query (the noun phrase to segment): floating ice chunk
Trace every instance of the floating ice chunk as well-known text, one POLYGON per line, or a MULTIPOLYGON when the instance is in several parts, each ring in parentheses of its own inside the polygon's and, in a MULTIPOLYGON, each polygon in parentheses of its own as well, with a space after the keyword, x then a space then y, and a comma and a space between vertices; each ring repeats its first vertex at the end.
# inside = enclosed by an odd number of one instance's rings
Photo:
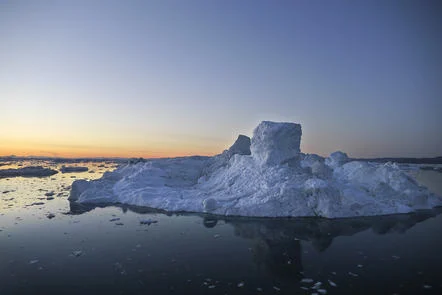
POLYGON ((30 259, 29 264, 35 264, 39 262, 39 260, 37 259, 33 259, 35 260, 31 260, 30 259))
POLYGON ((320 281, 317 282, 310 288, 315 289, 319 289, 321 287, 322 283, 323 282, 318 282, 320 281))
POLYGON ((49 168, 45 168, 41 166, 29 166, 27 167, 15 169, 1 169, 0 172, 0 178, 11 177, 44 177, 53 175, 59 172, 57 171, 49 168))
POLYGON ((352 272, 348 272, 349 275, 354 277, 358 277, 359 275, 352 272))
POLYGON ((315 281, 313 279, 309 278, 303 278, 301 281, 301 283, 312 283, 315 281))
POLYGON ((60 170, 63 173, 83 172, 84 172, 88 171, 88 167, 74 166, 62 166, 60 170))
POLYGON ((330 280, 328 280, 328 282, 331 286, 336 287, 337 287, 337 284, 334 282, 330 280))
POLYGON ((251 142, 251 152, 254 159, 261 165, 278 165, 298 156, 300 152, 300 144, 302 132, 300 124, 290 123, 280 123, 267 121, 263 121, 255 128, 251 142))
POLYGON ((149 219, 143 219, 145 220, 140 220, 140 224, 144 224, 143 225, 145 224, 150 225, 155 223, 159 223, 158 222, 157 220, 149 219))
POLYGON ((35 202, 29 205, 30 206, 36 206, 43 205, 46 203, 42 202, 35 202))
POLYGON ((246 284, 243 282, 241 282, 237 284, 237 287, 241 288, 242 287, 246 284))
POLYGON ((83 253, 83 251, 79 250, 75 250, 77 251, 73 251, 72 254, 73 256, 78 257, 82 255, 83 253))

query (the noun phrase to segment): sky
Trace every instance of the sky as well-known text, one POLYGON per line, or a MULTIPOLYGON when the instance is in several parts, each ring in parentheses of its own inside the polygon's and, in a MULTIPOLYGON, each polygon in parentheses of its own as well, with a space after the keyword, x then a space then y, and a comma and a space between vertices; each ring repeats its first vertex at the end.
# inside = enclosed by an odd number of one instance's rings
POLYGON ((442 155, 442 6, 441 1, 258 1, 215 0, 211 1, 178 0, 144 1, 57 1, 53 0, 29 1, 0 0, 0 155, 148 157, 163 157, 218 154, 230 146, 239 134, 251 136, 255 126, 262 120, 296 122, 302 125, 303 132, 301 150, 306 153, 315 153, 325 156, 339 149, 354 157, 429 157, 442 155))

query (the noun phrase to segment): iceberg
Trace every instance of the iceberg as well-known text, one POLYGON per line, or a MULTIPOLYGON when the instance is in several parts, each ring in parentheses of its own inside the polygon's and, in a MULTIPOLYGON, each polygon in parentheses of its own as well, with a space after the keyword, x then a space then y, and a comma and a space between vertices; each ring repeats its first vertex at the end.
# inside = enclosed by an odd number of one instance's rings
POLYGON ((393 163, 382 164, 359 161, 352 161, 344 152, 335 152, 326 158, 312 154, 305 154, 300 151, 300 143, 302 132, 300 124, 263 121, 255 129, 251 139, 241 134, 232 147, 220 154, 212 157, 198 156, 137 161, 122 165, 112 172, 107 172, 99 179, 90 181, 76 180, 72 185, 69 200, 80 203, 120 203, 154 208, 172 212, 202 212, 220 215, 268 217, 291 217, 316 216, 330 218, 383 215, 412 212, 421 209, 428 209, 442 205, 442 198, 420 185, 416 181, 397 165, 393 163))

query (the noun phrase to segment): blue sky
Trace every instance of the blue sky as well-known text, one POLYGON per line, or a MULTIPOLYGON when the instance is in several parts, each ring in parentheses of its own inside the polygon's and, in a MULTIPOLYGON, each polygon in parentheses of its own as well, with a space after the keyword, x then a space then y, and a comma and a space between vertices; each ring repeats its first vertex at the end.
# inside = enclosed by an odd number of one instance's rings
POLYGON ((249 136, 260 120, 291 121, 301 123, 303 128, 302 151, 326 155, 336 150, 342 150, 355 157, 400 156, 436 156, 442 154, 442 31, 442 5, 436 1, 102 1, 0 1, 0 127, 0 154, 162 156, 217 153, 228 147, 240 132, 249 136))

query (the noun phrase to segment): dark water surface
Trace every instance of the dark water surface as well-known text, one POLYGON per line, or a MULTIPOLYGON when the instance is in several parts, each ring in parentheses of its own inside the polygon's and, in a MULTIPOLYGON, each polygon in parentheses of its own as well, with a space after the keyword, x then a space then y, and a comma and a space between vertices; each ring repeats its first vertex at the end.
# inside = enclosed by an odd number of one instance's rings
MULTIPOLYGON (((151 209, 123 206, 89 207, 67 202, 67 197, 72 177, 95 179, 112 166, 108 163, 87 163, 92 172, 60 174, 44 178, 20 178, 0 179, 0 294, 246 294, 442 294, 442 209, 438 209, 403 215, 330 220, 313 218, 265 219, 219 217, 197 214, 167 215, 151 209), (53 191, 54 199, 45 195, 53 191)), ((431 177, 419 176, 439 183, 440 179, 433 171, 427 171, 431 177)), ((59 168, 54 163, 51 168, 59 168)))

